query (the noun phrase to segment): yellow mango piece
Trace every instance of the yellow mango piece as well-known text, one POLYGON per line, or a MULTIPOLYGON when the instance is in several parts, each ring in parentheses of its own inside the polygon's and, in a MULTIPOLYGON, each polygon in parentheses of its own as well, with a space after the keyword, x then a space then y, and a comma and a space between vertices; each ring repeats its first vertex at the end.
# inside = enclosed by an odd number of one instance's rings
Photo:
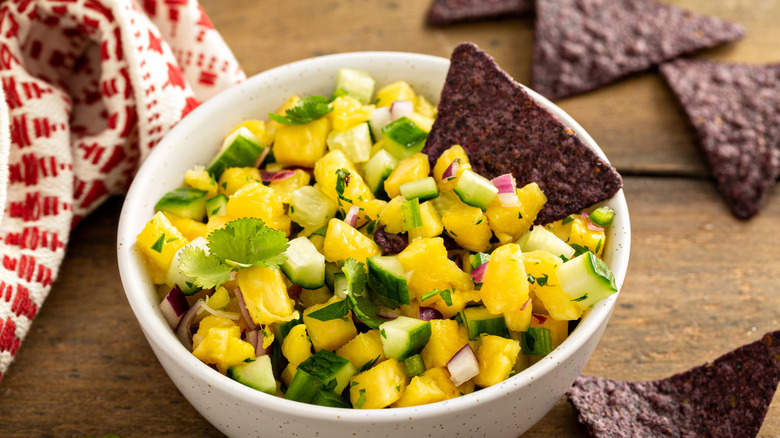
POLYGON ((578 320, 582 314, 582 309, 567 295, 561 289, 555 268, 564 262, 560 258, 546 251, 537 250, 524 253, 523 257, 526 273, 535 279, 530 285, 530 289, 543 304, 550 316, 557 320, 578 320))
POLYGON ((167 272, 173 257, 178 250, 189 242, 187 238, 177 229, 163 213, 158 211, 153 216, 146 224, 142 230, 137 236, 137 243, 138 247, 149 259, 153 264, 163 272, 167 272))
POLYGON ((590 222, 580 216, 574 216, 570 224, 570 235, 567 243, 571 245, 579 245, 591 251, 600 258, 602 254, 605 240, 605 231, 602 229, 591 229, 588 224, 590 222))
POLYGON ((530 326, 533 309, 533 305, 529 303, 512 310, 508 310, 504 312, 505 321, 508 329, 515 332, 526 332, 530 326))
MULTIPOLYGON (((276 114, 284 116, 287 110, 292 108, 298 105, 300 101, 300 97, 296 95, 291 95, 286 102, 282 104, 275 112, 276 114)), ((275 135, 278 128, 283 125, 273 120, 269 120, 269 121, 265 123, 267 134, 275 138, 275 135)))
POLYGON ((446 366, 449 361, 462 347, 468 343, 468 337, 465 330, 455 320, 449 319, 434 319, 430 321, 431 323, 431 337, 421 353, 424 362, 427 369, 438 367, 446 366))
POLYGON ((391 407, 403 407, 416 406, 433 403, 445 400, 448 398, 444 391, 438 387, 436 383, 431 377, 423 375, 419 375, 412 378, 409 384, 399 400, 392 404, 391 407))
POLYGON ((236 278, 242 293, 246 307, 253 321, 257 324, 262 325, 292 320, 295 302, 289 297, 283 275, 280 271, 258 266, 238 270, 236 278))
POLYGON ((434 119, 437 113, 437 106, 433 104, 423 95, 417 95, 414 107, 414 111, 421 115, 429 118, 434 119))
MULTIPOLYGON (((255 358, 255 347, 240 339, 241 331, 239 327, 231 321, 232 325, 210 324, 208 321, 204 329, 199 328, 198 332, 203 338, 193 350, 193 355, 205 363, 214 364, 221 373, 226 373, 229 367, 240 363, 246 360, 255 358)), ((204 321, 210 318, 222 318, 212 315, 204 317, 204 321)), ((200 325, 203 326, 203 320, 200 325)))
POLYGON ((342 213, 347 212, 353 204, 358 205, 360 208, 364 202, 375 199, 373 194, 354 165, 341 150, 334 150, 329 152, 314 165, 314 176, 318 188, 335 202, 338 204, 339 208, 342 213), (339 194, 337 191, 337 186, 339 179, 339 170, 343 170, 348 174, 343 179, 344 183, 343 193, 339 194))
POLYGON ((406 388, 408 378, 403 364, 392 357, 353 377, 349 388, 350 400, 355 409, 379 409, 384 408, 399 400, 406 388))
POLYGON ((479 374, 473 378, 474 383, 478 386, 483 388, 488 387, 505 380, 514 367, 521 348, 519 342, 515 340, 492 335, 482 335, 480 338, 480 345, 476 353, 479 364, 479 374))
POLYGON ((290 194, 301 187, 309 185, 311 177, 309 173, 301 169, 293 169, 294 175, 284 179, 270 182, 268 186, 274 190, 283 202, 289 204, 290 198, 290 194))
POLYGON ((531 228, 539 212, 546 203, 547 198, 536 183, 530 183, 523 187, 515 190, 521 205, 514 207, 503 207, 497 196, 493 201, 489 208, 485 213, 488 219, 490 228, 495 234, 501 244, 512 242, 516 241, 531 228))
POLYGON ((219 184, 220 192, 229 197, 231 196, 242 187, 250 183, 257 183, 261 182, 261 178, 259 169, 252 167, 231 167, 224 170, 220 176, 218 184, 219 184))
POLYGON ((433 176, 441 190, 452 190, 460 177, 464 170, 472 168, 465 152, 460 145, 454 145, 443 152, 437 160, 433 170, 433 176), (454 160, 459 160, 458 167, 452 179, 443 180, 443 174, 454 160))
POLYGON ((390 106, 395 100, 405 100, 413 102, 416 102, 417 96, 410 84, 405 81, 397 81, 384 86, 376 91, 376 106, 379 107, 390 106))
MULTIPOLYGON (((461 270, 457 264, 448 258, 447 250, 441 237, 421 238, 411 241, 407 247, 397 255, 407 275, 407 282, 410 289, 418 299, 422 296, 435 289, 444 290, 449 289, 457 291, 467 291, 473 289, 473 283, 468 274, 461 270)), ((448 308, 439 294, 425 301, 424 305, 437 307, 440 311, 448 308)))
POLYGON ((450 399, 464 395, 473 392, 476 385, 470 380, 464 383, 460 386, 456 386, 451 380, 449 371, 447 369, 445 365, 440 367, 432 368, 428 369, 423 373, 421 375, 432 379, 440 389, 444 392, 448 399, 450 399))
POLYGON ((374 109, 373 105, 364 105, 358 100, 350 96, 339 96, 331 103, 333 110, 325 116, 329 118, 334 130, 345 130, 370 120, 374 109))
POLYGON ((177 228, 188 241, 192 241, 198 237, 206 237, 209 233, 206 224, 189 218, 182 217, 172 213, 167 212, 163 212, 172 225, 177 228))
POLYGON ((376 361, 378 363, 386 359, 382 345, 381 338, 378 330, 375 329, 359 334, 340 348, 336 350, 336 354, 350 361, 356 369, 361 369, 367 362, 376 361))
POLYGON ((415 112, 406 115, 406 117, 413 121, 419 128, 426 132, 430 132, 435 119, 420 114, 415 112))
POLYGON ((385 232, 393 234, 399 234, 404 232, 403 225, 403 219, 402 204, 406 201, 404 197, 399 195, 393 198, 388 202, 386 204, 382 210, 378 218, 380 223, 385 226, 385 232))
POLYGON ((228 199, 225 215, 222 217, 228 222, 235 219, 246 217, 250 217, 262 219, 268 226, 289 234, 291 222, 291 219, 287 216, 285 207, 282 201, 273 189, 258 182, 253 182, 243 186, 228 199))
POLYGON ((574 215, 570 215, 569 217, 544 225, 545 228, 550 231, 563 241, 568 243, 569 239, 571 230, 571 222, 574 215))
POLYGON ((246 120, 235 126, 230 132, 230 134, 242 127, 246 128, 260 140, 263 146, 267 147, 271 145, 274 139, 274 132, 268 129, 267 129, 265 121, 254 119, 246 120))
POLYGON ((485 252, 489 247, 492 234, 488 220, 480 208, 470 206, 459 201, 454 203, 442 216, 442 222, 447 234, 453 238, 459 245, 465 249, 476 252, 485 252))
POLYGON ((310 290, 311 289, 302 289, 300 294, 299 301, 303 308, 307 308, 315 304, 321 304, 326 302, 332 298, 333 294, 327 287, 328 286, 323 286, 322 288, 310 290))
POLYGON ((292 327, 282 343, 281 349, 284 356, 291 364, 299 364, 312 356, 312 344, 307 333, 305 324, 299 324, 292 327))
POLYGON ((273 150, 275 159, 280 162, 298 166, 312 168, 318 160, 324 156, 327 151, 327 136, 331 129, 331 122, 326 116, 308 123, 299 125, 280 125, 276 130, 273 150))
POLYGON ((358 230, 352 227, 341 220, 334 218, 329 221, 323 245, 324 255, 326 260, 332 262, 345 260, 349 258, 353 258, 365 264, 367 257, 381 255, 381 251, 375 242, 358 230))
POLYGON ((324 349, 330 351, 334 351, 348 342, 357 335, 357 330, 353 321, 351 311, 343 318, 322 321, 308 316, 313 312, 342 299, 334 297, 326 303, 314 305, 304 310, 303 317, 304 324, 306 325, 315 352, 324 349))
POLYGON ((400 186, 405 183, 413 181, 427 177, 430 172, 430 165, 427 155, 419 152, 399 161, 396 167, 384 182, 384 187, 387 194, 391 199, 400 195, 400 186))
POLYGON ((495 249, 490 257, 480 292, 483 303, 491 313, 498 314, 521 307, 529 299, 529 285, 523 262, 523 254, 518 244, 506 244, 495 249))
POLYGON ((281 376, 281 380, 285 385, 289 387, 296 372, 299 364, 288 363, 284 370, 282 371, 281 376))
POLYGON ((430 238, 438 236, 443 232, 443 223, 438 213, 431 202, 423 202, 420 206, 420 213, 422 225, 408 231, 408 237, 410 241, 418 238, 430 238))
POLYGON ((185 176, 185 185, 197 189, 207 191, 208 193, 207 197, 214 197, 218 192, 218 187, 217 183, 214 179, 203 166, 197 166, 186 171, 185 176))
POLYGON ((224 309, 230 301, 230 296, 228 291, 223 286, 219 286, 211 296, 207 299, 206 304, 213 309, 224 309))

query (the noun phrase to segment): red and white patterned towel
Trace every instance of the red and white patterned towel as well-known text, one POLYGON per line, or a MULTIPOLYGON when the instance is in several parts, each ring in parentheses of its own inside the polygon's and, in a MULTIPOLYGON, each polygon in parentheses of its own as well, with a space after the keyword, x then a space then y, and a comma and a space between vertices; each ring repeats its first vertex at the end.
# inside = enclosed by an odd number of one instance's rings
POLYGON ((0 195, 0 376, 6 371, 50 289, 60 267, 71 228, 109 196, 125 191, 141 161, 179 119, 207 98, 246 77, 234 57, 196 0, 1 0, 0 5, 0 195))

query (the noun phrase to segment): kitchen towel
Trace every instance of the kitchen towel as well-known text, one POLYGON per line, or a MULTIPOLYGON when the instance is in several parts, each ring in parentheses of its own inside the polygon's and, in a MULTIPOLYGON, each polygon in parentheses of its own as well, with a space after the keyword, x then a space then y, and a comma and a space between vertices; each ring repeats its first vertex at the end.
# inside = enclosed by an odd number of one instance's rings
POLYGON ((237 61, 196 0, 2 0, 0 8, 0 208, 0 380, 7 369, 52 286, 65 253, 70 230, 109 196, 125 192, 140 163, 175 123, 205 99, 246 78, 237 61))

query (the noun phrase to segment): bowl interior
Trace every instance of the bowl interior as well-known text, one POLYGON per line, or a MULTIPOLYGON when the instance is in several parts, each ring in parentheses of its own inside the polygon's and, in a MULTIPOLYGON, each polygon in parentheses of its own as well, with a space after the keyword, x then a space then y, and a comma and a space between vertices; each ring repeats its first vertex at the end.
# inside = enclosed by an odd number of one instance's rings
MULTIPOLYGON (((128 193, 121 213, 118 234, 118 256, 121 279, 129 302, 144 333, 161 361, 170 361, 183 370, 189 370, 206 384, 228 386, 237 398, 262 403, 271 401, 281 409, 291 408, 313 417, 364 418, 365 414, 356 411, 305 405, 266 395, 226 378, 197 359, 180 343, 157 308, 158 298, 142 257, 135 244, 136 236, 154 213, 154 204, 166 192, 181 185, 184 173, 195 164, 207 164, 218 149, 226 132, 245 119, 265 119, 292 95, 330 95, 338 68, 349 67, 369 71, 377 82, 377 88, 403 78, 436 105, 449 65, 448 59, 417 54, 389 52, 363 52, 324 56, 281 66, 254 76, 212 98, 190 113, 155 147, 138 172, 128 193)), ((590 310, 565 342, 550 355, 552 360, 541 361, 523 372, 498 385, 477 392, 482 400, 499 397, 510 388, 507 382, 512 381, 512 388, 520 387, 547 372, 570 355, 591 336, 603 330, 617 298, 617 293, 590 310)), ((605 203, 617 212, 604 253, 604 259, 615 275, 618 286, 622 285, 627 267, 630 242, 630 226, 625 199, 622 191, 605 203)), ((447 410, 469 408, 472 395, 419 407, 407 416, 431 416, 447 410)), ((587 145, 606 158, 591 137, 569 116, 549 101, 529 90, 537 99, 577 133, 587 145)), ((390 418, 398 414, 397 410, 372 411, 374 418, 384 416, 390 418)))

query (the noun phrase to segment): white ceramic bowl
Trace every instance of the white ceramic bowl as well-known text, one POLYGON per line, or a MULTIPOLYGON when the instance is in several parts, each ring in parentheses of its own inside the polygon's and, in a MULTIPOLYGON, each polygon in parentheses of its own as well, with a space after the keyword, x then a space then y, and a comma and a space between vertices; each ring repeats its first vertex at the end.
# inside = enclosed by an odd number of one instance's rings
MULTIPOLYGON (((614 294, 591 309, 561 346, 530 368, 494 386, 452 400, 416 407, 378 410, 354 410, 323 407, 290 401, 253 390, 220 374, 194 357, 178 340, 159 311, 155 291, 135 243, 136 236, 153 213, 153 205, 166 192, 180 185, 185 171, 194 165, 208 163, 228 130, 246 118, 264 118, 294 93, 300 95, 331 94, 338 67, 350 67, 369 71, 377 81, 378 87, 402 78, 436 104, 450 63, 447 59, 417 54, 386 52, 366 52, 325 56, 292 63, 259 74, 207 101, 184 118, 155 148, 137 174, 124 203, 118 231, 118 259, 122 282, 129 302, 149 343, 163 367, 182 394, 213 425, 229 436, 264 437, 424 436, 429 437, 516 437, 531 427, 554 406, 586 364, 604 331, 618 295, 614 294)), ((621 191, 606 204, 617 212, 604 252, 604 259, 614 273, 618 286, 622 285, 628 263, 630 243, 629 217, 624 196, 621 191)), ((587 145, 604 156, 591 137, 561 109, 535 93, 530 93, 576 132, 587 145)))

